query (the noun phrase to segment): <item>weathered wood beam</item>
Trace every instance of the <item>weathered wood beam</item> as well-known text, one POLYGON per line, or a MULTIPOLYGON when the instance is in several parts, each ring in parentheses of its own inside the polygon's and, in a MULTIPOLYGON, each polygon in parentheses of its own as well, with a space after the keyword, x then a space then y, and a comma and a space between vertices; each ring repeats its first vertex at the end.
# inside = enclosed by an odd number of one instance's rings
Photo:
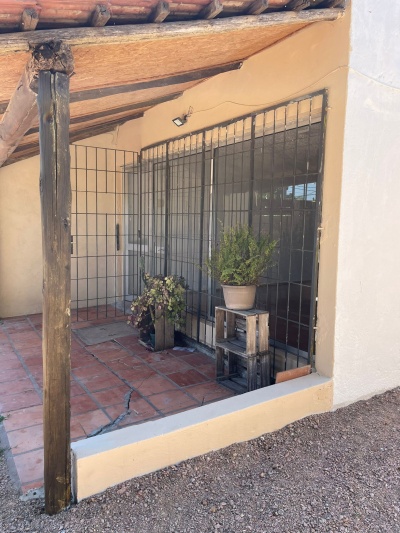
MULTIPOLYGON (((186 83, 193 81, 199 81, 229 71, 240 69, 243 62, 234 62, 205 69, 187 72, 162 78, 157 78, 145 81, 122 85, 78 91, 70 94, 70 101, 71 103, 102 98, 105 97, 142 90, 160 87, 164 87, 186 83)), ((8 102, 0 102, 0 115, 7 108, 8 102)))
MULTIPOLYGON (((123 124, 128 121, 137 119, 143 117, 144 113, 142 112, 127 117, 123 117, 114 121, 99 125, 92 126, 75 132, 70 132, 69 139, 70 144, 78 141, 113 131, 118 126, 123 124)), ((35 156, 39 154, 39 146, 38 141, 20 145, 6 162, 3 166, 7 166, 16 162, 35 156)))
POLYGON ((209 4, 202 9, 199 14, 199 19, 209 20, 213 19, 220 14, 223 10, 223 6, 220 0, 212 0, 209 4))
POLYGON ((193 81, 197 81, 211 77, 228 71, 240 69, 243 62, 236 62, 225 65, 222 65, 205 69, 193 71, 175 75, 138 82, 130 84, 117 86, 85 90, 72 93, 69 101, 76 102, 94 99, 125 93, 159 87, 165 87, 173 85, 177 85, 193 81))
POLYGON ((39 15, 37 11, 35 9, 31 8, 26 8, 23 12, 21 17, 20 28, 21 31, 31 31, 35 30, 39 21, 39 15))
POLYGON ((8 105, 0 124, 0 166, 5 162, 18 145, 25 133, 32 125, 37 117, 36 94, 30 89, 30 76, 29 67, 26 67, 15 91, 8 105))
POLYGON ((57 513, 70 505, 71 499, 70 417, 70 370, 71 324, 70 312, 71 296, 71 256, 70 251, 71 229, 71 197, 69 141, 69 75, 61 72, 41 71, 39 75, 38 101, 40 124, 40 179, 43 256, 43 338, 42 342, 44 382, 43 388, 44 464, 45 512, 51 515, 57 513))
POLYGON ((311 0, 291 0, 286 4, 285 9, 291 11, 300 11, 309 8, 311 4, 311 0))
POLYGON ((109 20, 111 16, 111 14, 107 6, 101 4, 97 4, 93 12, 90 19, 90 25, 94 27, 102 27, 106 25, 109 20))
POLYGON ((73 68, 71 50, 68 46, 58 42, 52 42, 36 46, 32 53, 32 57, 26 67, 3 116, 0 125, 0 166, 4 163, 11 153, 15 150, 25 133, 30 129, 37 117, 37 113, 36 96, 39 72, 43 69, 48 69, 56 72, 57 71, 68 69, 68 74, 72 74, 73 68))
POLYGON ((265 11, 268 7, 269 3, 269 0, 255 0, 249 7, 247 11, 247 14, 252 15, 259 15, 265 11))
MULTIPOLYGON (((76 117, 70 118, 70 124, 73 125, 88 122, 102 118, 103 119, 138 109, 147 108, 176 99, 183 95, 183 92, 179 92, 157 98, 124 106, 122 106, 94 113, 76 117)), ((39 128, 31 128, 26 134, 26 136, 34 134, 38 132, 39 128)), ((116 118, 113 122, 116 120, 121 120, 125 119, 125 116, 116 118)), ((126 116, 131 120, 130 115, 126 116)))
POLYGON ((78 28, 47 30, 37 30, 30 34, 22 32, 4 35, 0 35, 0 54, 7 54, 22 51, 29 52, 31 47, 49 40, 60 40, 73 47, 95 45, 121 45, 149 40, 180 39, 193 36, 211 36, 222 33, 251 30, 256 31, 261 28, 297 25, 302 23, 307 24, 323 21, 333 21, 344 15, 344 10, 336 9, 323 9, 303 10, 299 12, 286 11, 269 13, 260 15, 256 19, 253 15, 246 16, 223 18, 209 21, 201 20, 182 22, 178 22, 157 26, 147 24, 108 26, 101 28, 78 28))
POLYGON ((170 13, 170 6, 168 2, 161 0, 156 6, 152 13, 151 13, 149 18, 149 22, 156 23, 160 23, 164 21, 170 13))

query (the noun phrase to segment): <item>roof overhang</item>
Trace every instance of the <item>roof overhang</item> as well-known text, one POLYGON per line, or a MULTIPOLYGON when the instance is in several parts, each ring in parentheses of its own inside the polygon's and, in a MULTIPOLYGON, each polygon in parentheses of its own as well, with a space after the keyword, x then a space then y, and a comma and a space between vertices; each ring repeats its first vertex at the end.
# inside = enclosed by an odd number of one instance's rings
MULTIPOLYGON (((70 79, 71 103, 70 107, 71 115, 70 140, 74 141, 114 129, 117 125, 141 116, 150 107, 180 96, 182 92, 211 77, 240 67, 242 61, 311 24, 326 21, 334 21, 344 14, 343 8, 275 12, 266 14, 217 19, 155 24, 112 26, 108 27, 41 30, 0 35, 0 113, 4 113, 35 45, 52 41, 61 41, 71 46, 74 59, 74 74, 70 79)), ((38 153, 38 125, 34 123, 8 161, 8 164, 38 153)))

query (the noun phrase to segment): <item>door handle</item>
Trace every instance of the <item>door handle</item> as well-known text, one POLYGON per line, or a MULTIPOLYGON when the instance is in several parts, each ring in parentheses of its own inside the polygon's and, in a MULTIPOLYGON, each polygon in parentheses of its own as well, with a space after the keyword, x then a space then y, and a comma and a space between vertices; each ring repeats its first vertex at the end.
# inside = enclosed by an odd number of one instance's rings
POLYGON ((120 224, 116 224, 116 250, 119 251, 120 249, 120 224))

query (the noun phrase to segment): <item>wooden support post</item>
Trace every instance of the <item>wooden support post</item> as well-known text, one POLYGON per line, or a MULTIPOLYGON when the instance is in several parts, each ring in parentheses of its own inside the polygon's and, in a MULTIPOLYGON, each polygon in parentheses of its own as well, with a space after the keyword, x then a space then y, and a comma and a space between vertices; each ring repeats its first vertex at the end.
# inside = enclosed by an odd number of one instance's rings
POLYGON ((156 5, 155 9, 154 9, 151 14, 150 13, 149 22, 155 23, 159 23, 163 22, 170 13, 170 8, 169 3, 162 0, 156 5))
POLYGON ((109 20, 111 16, 111 14, 107 7, 107 6, 99 4, 95 8, 91 16, 90 22, 91 26, 96 27, 102 27, 106 25, 109 20))
POLYGON ((247 14, 252 15, 258 15, 262 13, 267 10, 268 6, 269 0, 255 0, 249 7, 247 11, 247 14))
POLYGON ((212 0, 211 2, 200 11, 199 16, 200 19, 210 20, 214 18, 222 12, 223 8, 223 6, 220 0, 212 0))
POLYGON ((21 31, 31 31, 35 30, 39 20, 39 16, 37 11, 35 9, 31 8, 26 8, 23 12, 21 17, 20 28, 21 31))
POLYGON ((69 74, 59 72, 41 71, 39 75, 38 105, 39 109, 40 139, 40 181, 42 224, 43 268, 43 340, 44 394, 43 402, 45 511, 49 514, 55 514, 70 505, 71 495, 70 424, 70 363, 71 329, 70 309, 71 289, 70 273, 71 269, 70 241, 71 237, 71 201, 69 135, 69 74))

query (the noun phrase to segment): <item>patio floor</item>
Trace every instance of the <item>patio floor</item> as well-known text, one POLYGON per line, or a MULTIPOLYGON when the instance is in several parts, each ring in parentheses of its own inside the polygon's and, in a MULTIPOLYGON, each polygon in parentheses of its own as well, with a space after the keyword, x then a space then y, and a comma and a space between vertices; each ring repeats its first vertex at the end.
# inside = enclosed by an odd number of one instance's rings
MULTIPOLYGON (((139 343, 135 329, 131 335, 87 347, 75 333, 76 329, 127 319, 123 317, 104 318, 95 310, 85 315, 88 320, 72 323, 71 374, 71 440, 79 440, 101 433, 163 417, 232 396, 232 392, 215 382, 215 364, 212 358, 200 352, 180 351, 171 350, 155 353, 149 351, 139 343)), ((4 424, 22 493, 41 486, 43 482, 42 366, 41 341, 42 315, 30 315, 0 320, 0 414, 5 417, 4 424)))

